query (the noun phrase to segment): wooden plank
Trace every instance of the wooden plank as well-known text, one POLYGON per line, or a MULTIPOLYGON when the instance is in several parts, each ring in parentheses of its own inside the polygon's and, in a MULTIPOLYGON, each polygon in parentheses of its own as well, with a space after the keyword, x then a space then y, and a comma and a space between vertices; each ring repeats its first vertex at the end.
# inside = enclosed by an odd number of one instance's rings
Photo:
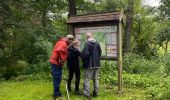
POLYGON ((118 31, 119 29, 118 34, 118 45, 119 43, 118 48, 118 90, 119 94, 122 94, 123 92, 123 84, 122 71, 122 28, 121 19, 119 22, 119 26, 118 31))
POLYGON ((67 23, 71 23, 69 24, 73 23, 76 23, 89 22, 104 21, 121 20, 120 19, 121 13, 120 12, 117 12, 113 13, 109 13, 95 14, 91 15, 77 16, 71 17, 69 18, 67 23))

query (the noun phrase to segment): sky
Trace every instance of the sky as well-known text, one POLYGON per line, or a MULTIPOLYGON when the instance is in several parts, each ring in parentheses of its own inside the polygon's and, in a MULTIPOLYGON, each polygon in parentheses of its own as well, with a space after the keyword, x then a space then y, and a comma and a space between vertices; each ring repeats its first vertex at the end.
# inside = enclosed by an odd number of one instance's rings
POLYGON ((146 5, 153 6, 151 7, 156 7, 160 5, 159 1, 160 3, 160 0, 143 0, 143 4, 146 5))

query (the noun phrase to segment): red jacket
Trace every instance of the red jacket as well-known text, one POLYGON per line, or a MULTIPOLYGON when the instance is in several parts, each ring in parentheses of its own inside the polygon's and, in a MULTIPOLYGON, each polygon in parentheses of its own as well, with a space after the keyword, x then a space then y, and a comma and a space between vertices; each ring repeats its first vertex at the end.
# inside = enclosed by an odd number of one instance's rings
POLYGON ((50 58, 50 62, 53 64, 60 65, 64 64, 59 61, 62 60, 63 62, 66 61, 67 57, 67 47, 68 41, 65 39, 60 39, 55 45, 53 50, 52 53, 51 57, 50 58))

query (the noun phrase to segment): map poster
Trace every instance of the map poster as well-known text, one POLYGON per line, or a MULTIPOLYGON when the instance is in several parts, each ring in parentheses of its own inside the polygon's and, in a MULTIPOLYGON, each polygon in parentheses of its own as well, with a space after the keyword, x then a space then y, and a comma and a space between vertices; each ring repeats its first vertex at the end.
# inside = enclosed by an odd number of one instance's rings
POLYGON ((86 41, 85 33, 89 32, 93 34, 93 38, 97 40, 99 43, 102 49, 102 56, 113 57, 117 57, 117 51, 118 53, 117 48, 117 26, 100 26, 98 27, 89 27, 79 28, 75 28, 75 36, 78 41, 78 47, 81 51, 83 49, 85 41, 86 41))

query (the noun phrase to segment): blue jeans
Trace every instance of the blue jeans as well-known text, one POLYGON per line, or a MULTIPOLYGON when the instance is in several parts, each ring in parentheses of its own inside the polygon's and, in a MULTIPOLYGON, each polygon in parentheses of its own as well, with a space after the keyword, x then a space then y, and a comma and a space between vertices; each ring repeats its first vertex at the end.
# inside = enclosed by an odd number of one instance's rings
POLYGON ((51 63, 52 74, 53 78, 53 85, 54 87, 53 96, 61 96, 60 87, 60 85, 62 77, 62 66, 56 65, 51 63))

